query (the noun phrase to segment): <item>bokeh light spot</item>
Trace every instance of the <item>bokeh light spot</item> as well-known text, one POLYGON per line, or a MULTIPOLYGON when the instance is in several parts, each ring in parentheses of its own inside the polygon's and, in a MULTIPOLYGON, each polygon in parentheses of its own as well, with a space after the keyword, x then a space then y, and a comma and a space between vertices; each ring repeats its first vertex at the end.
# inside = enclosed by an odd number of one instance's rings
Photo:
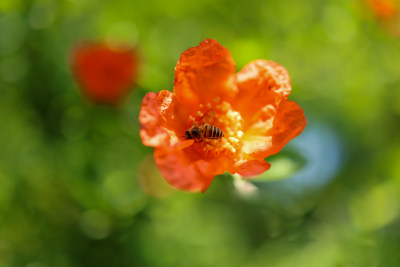
POLYGON ((398 201, 398 196, 400 192, 398 182, 394 181, 389 181, 373 187, 366 191, 354 196, 354 197, 350 204, 350 209, 354 224, 361 230, 367 230, 365 231, 373 230, 385 226, 395 219, 399 214, 400 203, 398 201))
POLYGON ((136 25, 131 22, 127 21, 122 21, 124 22, 119 22, 112 25, 108 31, 107 34, 106 38, 107 44, 111 47, 118 47, 121 43, 127 45, 129 45, 133 47, 136 46, 138 39, 138 31, 136 25))
POLYGON ((0 18, 0 54, 8 54, 13 52, 19 49, 25 39, 27 33, 25 24, 23 20, 20 15, 16 14, 8 14, 0 18))
POLYGON ((89 237, 95 239, 102 239, 108 236, 111 232, 111 220, 109 216, 105 213, 101 211, 97 210, 89 210, 82 213, 80 220, 81 226, 82 231, 89 237))
POLYGON ((53 22, 55 17, 54 11, 55 13, 54 7, 49 4, 50 3, 46 3, 42 2, 44 3, 36 3, 32 8, 30 11, 28 18, 29 24, 33 29, 43 29, 50 26, 53 22))
POLYGON ((348 42, 352 40, 356 36, 357 32, 357 26, 354 17, 349 12, 349 11, 342 7, 332 6, 328 6, 325 10, 324 17, 323 25, 326 32, 328 36, 333 42, 342 43, 348 42))
POLYGON ((79 106, 72 106, 66 110, 61 122, 61 131, 66 138, 70 140, 76 140, 80 139, 84 136, 86 132, 88 127, 82 110, 79 106))
POLYGON ((138 189, 135 183, 135 180, 131 172, 115 171, 111 171, 105 178, 102 184, 102 192, 105 197, 116 211, 122 215, 127 216, 133 215, 142 209, 146 203, 146 198, 144 194, 138 189))
POLYGON ((7 82, 15 82, 23 78, 26 74, 28 70, 29 66, 27 61, 26 58, 21 55, 17 54, 15 55, 9 56, 4 59, 0 62, 0 73, 2 78, 7 82))
POLYGON ((160 198, 165 197, 169 195, 175 191, 165 180, 156 166, 154 161, 153 156, 146 156, 140 164, 138 172, 138 179, 141 187, 147 194, 151 196, 160 198))

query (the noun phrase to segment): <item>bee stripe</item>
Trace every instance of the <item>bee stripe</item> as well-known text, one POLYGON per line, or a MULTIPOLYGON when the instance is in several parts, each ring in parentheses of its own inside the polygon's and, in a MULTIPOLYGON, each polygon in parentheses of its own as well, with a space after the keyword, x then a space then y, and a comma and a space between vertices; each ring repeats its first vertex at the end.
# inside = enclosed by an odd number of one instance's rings
POLYGON ((212 138, 215 138, 217 133, 216 134, 216 129, 218 128, 214 127, 213 126, 212 138))
POLYGON ((218 135, 215 137, 220 138, 221 136, 221 132, 223 132, 219 129, 218 129, 216 134, 218 135))

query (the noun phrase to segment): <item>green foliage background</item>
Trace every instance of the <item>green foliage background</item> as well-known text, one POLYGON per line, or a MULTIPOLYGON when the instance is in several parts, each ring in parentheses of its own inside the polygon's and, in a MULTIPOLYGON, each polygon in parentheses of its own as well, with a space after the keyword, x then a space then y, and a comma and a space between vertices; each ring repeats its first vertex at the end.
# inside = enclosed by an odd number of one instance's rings
POLYGON ((399 202, 400 156, 400 39, 388 34, 361 0, 260 1, 252 0, 242 1, 212 0, 199 1, 129 0, 107 1, 81 0, 1 0, 0 8, 0 266, 44 267, 49 266, 358 266, 400 266, 399 202), (152 149, 142 146, 139 135, 138 115, 142 98, 146 92, 173 88, 175 65, 181 53, 206 38, 214 38, 230 50, 239 69, 251 60, 259 58, 274 60, 287 68, 292 78, 293 91, 290 97, 304 108, 309 123, 304 133, 278 155, 271 158, 272 169, 255 182, 244 184, 227 175, 218 176, 205 194, 191 194, 172 190, 163 183, 151 160, 152 149), (143 68, 138 87, 120 108, 91 105, 80 94, 69 70, 69 55, 71 47, 80 40, 124 40, 138 45, 143 57, 143 68), (298 176, 306 168, 311 171, 298 176))

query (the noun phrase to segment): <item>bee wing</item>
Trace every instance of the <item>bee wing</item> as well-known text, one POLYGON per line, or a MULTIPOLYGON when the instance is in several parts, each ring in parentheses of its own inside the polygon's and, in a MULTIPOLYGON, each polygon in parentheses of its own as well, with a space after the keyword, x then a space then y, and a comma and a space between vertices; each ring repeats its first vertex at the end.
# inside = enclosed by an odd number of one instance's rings
POLYGON ((205 118, 206 114, 208 114, 211 110, 213 113, 213 111, 211 108, 209 111, 208 109, 196 123, 196 125, 203 124, 205 123, 203 122, 201 121, 205 118))

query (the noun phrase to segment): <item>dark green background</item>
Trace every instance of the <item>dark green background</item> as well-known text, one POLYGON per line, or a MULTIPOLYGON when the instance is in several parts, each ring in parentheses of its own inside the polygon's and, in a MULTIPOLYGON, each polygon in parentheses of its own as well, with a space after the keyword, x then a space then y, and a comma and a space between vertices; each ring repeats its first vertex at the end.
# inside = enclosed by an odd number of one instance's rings
POLYGON ((400 266, 400 222, 398 218, 400 205, 400 91, 400 39, 390 36, 361 0, 318 1, 226 1, 173 1, 151 0, 143 1, 45 0, 41 1, 1 0, 0 8, 0 266, 52 267, 59 266, 400 266), (239 69, 252 60, 260 58, 274 60, 287 68, 291 76, 293 89, 290 98, 304 108, 308 122, 307 129, 278 155, 271 158, 272 168, 253 183, 242 183, 227 174, 217 177, 206 194, 191 194, 170 189, 163 183, 151 160, 152 149, 142 146, 139 134, 138 114, 141 100, 146 92, 173 88, 175 65, 181 53, 206 38, 213 38, 229 49, 239 69), (119 108, 94 105, 82 98, 69 69, 70 47, 82 40, 116 40, 136 44, 141 51, 143 64, 139 85, 119 108))

